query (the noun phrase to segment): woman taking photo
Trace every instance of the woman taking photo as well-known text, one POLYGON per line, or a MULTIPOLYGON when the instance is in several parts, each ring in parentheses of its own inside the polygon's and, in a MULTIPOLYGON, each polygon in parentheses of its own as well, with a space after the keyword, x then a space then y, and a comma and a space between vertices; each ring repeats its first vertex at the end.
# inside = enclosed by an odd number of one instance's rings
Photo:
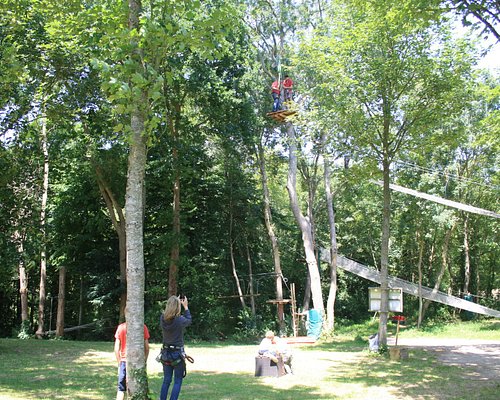
POLYGON ((192 321, 190 312, 188 308, 188 301, 186 297, 171 296, 167 302, 165 310, 160 317, 160 325, 162 330, 163 340, 162 358, 164 377, 160 395, 160 400, 166 400, 169 388, 172 381, 172 376, 174 376, 174 382, 169 400, 177 400, 180 392, 185 371, 184 330, 184 328, 190 325, 192 321), (183 315, 181 315, 181 304, 184 309, 183 315))

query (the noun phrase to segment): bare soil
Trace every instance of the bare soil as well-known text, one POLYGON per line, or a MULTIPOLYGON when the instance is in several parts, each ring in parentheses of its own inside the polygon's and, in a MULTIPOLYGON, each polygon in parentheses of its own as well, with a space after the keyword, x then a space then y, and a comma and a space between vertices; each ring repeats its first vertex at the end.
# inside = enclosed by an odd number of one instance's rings
MULTIPOLYGON (((492 383, 500 383, 500 341, 487 340, 447 339, 419 338, 406 339, 398 338, 398 346, 404 346, 412 349, 421 349, 436 357, 441 362, 444 364, 464 367, 469 372, 464 376, 471 380, 488 381, 492 383)), ((393 340, 388 344, 395 344, 393 340)))

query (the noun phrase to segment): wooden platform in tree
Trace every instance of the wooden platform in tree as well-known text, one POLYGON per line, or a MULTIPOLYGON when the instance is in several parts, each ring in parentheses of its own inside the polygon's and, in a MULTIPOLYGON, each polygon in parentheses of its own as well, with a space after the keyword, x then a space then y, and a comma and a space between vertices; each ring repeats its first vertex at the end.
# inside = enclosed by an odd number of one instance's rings
POLYGON ((259 294, 245 294, 241 295, 231 295, 219 296, 216 298, 220 299, 235 298, 239 298, 256 297, 261 295, 259 294))
POLYGON ((270 112, 266 114, 267 116, 272 118, 279 122, 284 122, 290 117, 296 114, 298 112, 295 110, 281 110, 274 112, 270 112))
POLYGON ((268 303, 277 304, 282 304, 291 303, 292 301, 292 299, 280 299, 282 300, 276 299, 271 299, 273 300, 269 300, 265 301, 268 303))

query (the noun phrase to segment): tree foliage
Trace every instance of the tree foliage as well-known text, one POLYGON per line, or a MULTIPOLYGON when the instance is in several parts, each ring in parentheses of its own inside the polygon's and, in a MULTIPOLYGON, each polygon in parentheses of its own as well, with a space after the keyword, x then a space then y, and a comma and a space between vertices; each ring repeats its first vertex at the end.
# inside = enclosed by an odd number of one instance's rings
MULTIPOLYGON (((124 283, 120 281, 119 239, 100 191, 96 171, 101 172, 121 209, 126 205, 127 161, 135 139, 144 143, 144 206, 131 208, 143 215, 144 292, 140 296, 138 326, 145 320, 155 341, 161 338, 157 320, 167 296, 172 245, 179 244, 177 291, 188 296, 194 317, 191 334, 208 340, 229 335, 260 335, 263 329, 277 329, 276 307, 267 301, 276 297, 273 252, 264 221, 261 179, 254 148, 260 140, 266 168, 273 225, 279 245, 285 298, 291 297, 290 283, 296 283, 296 302, 307 305, 307 277, 301 235, 295 223, 286 189, 289 143, 283 130, 264 117, 270 106, 269 84, 280 68, 293 76, 301 110, 294 124, 298 139, 297 197, 302 208, 310 207, 316 251, 330 243, 320 152, 326 152, 331 162, 331 186, 334 197, 338 252, 365 264, 380 267, 385 250, 388 273, 417 283, 420 265, 422 284, 433 287, 439 279, 441 289, 461 296, 467 288, 477 301, 498 309, 498 222, 397 193, 390 196, 390 229, 382 242, 383 193, 371 180, 381 178, 385 160, 390 181, 413 189, 498 212, 500 126, 498 76, 475 70, 478 52, 473 41, 455 38, 447 21, 450 9, 477 19, 491 35, 497 14, 494 2, 432 1, 193 1, 187 2, 143 0, 137 29, 128 29, 127 10, 122 1, 5 0, 0 6, 0 239, 0 294, 2 335, 33 334, 39 311, 40 216, 43 160, 40 148, 40 117, 45 103, 51 168, 46 226, 48 265, 45 331, 55 327, 59 268, 67 268, 65 320, 67 327, 96 322, 93 329, 66 333, 70 337, 111 340, 117 322, 124 283), (19 273, 24 267, 27 277, 27 327, 22 321, 19 273), (180 182, 179 231, 174 231, 173 183, 180 182), (255 317, 239 302, 238 285, 246 297, 254 293, 255 317), (140 116, 143 124, 133 139, 131 115, 140 116)), ((336 311, 339 323, 366 318, 367 281, 339 270, 336 311)), ((455 311, 431 303, 425 317, 452 318, 455 311)), ((418 320, 419 300, 405 297, 405 315, 418 320)), ((328 295, 330 273, 320 264, 322 296, 328 295)), ((291 333, 290 308, 285 306, 286 332, 291 333)))

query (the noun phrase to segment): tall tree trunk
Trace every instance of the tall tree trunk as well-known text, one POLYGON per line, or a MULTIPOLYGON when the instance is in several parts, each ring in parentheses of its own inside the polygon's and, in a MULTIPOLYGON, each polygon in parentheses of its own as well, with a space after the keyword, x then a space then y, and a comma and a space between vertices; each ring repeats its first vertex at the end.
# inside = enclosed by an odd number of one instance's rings
POLYGON ((66 267, 62 266, 59 270, 59 277, 58 300, 57 312, 56 325, 56 337, 64 337, 64 323, 65 301, 66 274, 66 267))
POLYGON ((311 297, 311 280, 310 275, 308 270, 306 270, 306 275, 304 293, 302 304, 302 309, 304 313, 310 309, 311 297))
POLYGON ((252 317, 255 322, 256 314, 255 297, 254 293, 253 284, 253 269, 251 257, 250 250, 248 243, 248 239, 246 239, 246 252, 248 265, 249 277, 249 288, 250 298, 252 317))
POLYGON ((48 197, 49 177, 49 157, 48 148, 47 125, 47 120, 45 112, 45 99, 42 108, 42 116, 41 121, 42 125, 41 130, 41 140, 44 163, 43 174, 43 187, 40 217, 41 244, 40 261, 40 274, 39 297, 38 324, 38 328, 35 335, 40 339, 44 333, 45 308, 46 296, 46 280, 47 266, 46 243, 46 213, 48 197))
POLYGON ((482 283, 480 277, 480 272, 479 265, 476 269, 475 267, 475 273, 476 283, 474 292, 477 293, 481 293, 482 291, 481 285, 482 283))
POLYGON ((84 293, 84 289, 83 276, 81 276, 80 279, 80 284, 79 303, 78 321, 78 325, 81 326, 82 325, 83 317, 83 311, 84 293))
POLYGON ((464 220, 464 255, 465 259, 464 274, 464 280, 463 293, 466 294, 470 291, 471 273, 470 255, 469 234, 469 217, 466 213, 464 220))
POLYGON ((289 141, 289 167, 287 183, 287 187, 292 211, 301 231, 308 270, 311 281, 311 290, 313 306, 323 317, 324 313, 324 309, 319 270, 314 250, 313 235, 311 222, 308 218, 304 216, 300 210, 296 188, 297 162, 297 151, 295 131, 292 123, 287 123, 287 130, 289 141))
POLYGON ((230 204, 230 212, 229 219, 230 217, 229 236, 229 247, 231 264, 233 277, 234 277, 242 309, 246 309, 246 305, 240 283, 237 271, 236 266, 234 255, 234 251, 233 228, 233 219, 232 204, 230 204))
POLYGON ((420 329, 422 323, 423 313, 422 315, 423 308, 422 285, 422 281, 423 275, 422 270, 423 258, 425 242, 421 236, 419 232, 417 232, 417 242, 419 246, 419 251, 418 266, 417 264, 418 270, 418 296, 419 304, 418 315, 417 328, 420 329))
POLYGON ((24 242, 25 234, 20 232, 18 229, 14 233, 14 240, 17 244, 18 262, 19 286, 19 291, 21 310, 21 318, 20 337, 28 337, 30 329, 30 323, 28 313, 28 277, 26 272, 26 268, 24 260, 24 242))
POLYGON ((114 228, 117 233, 119 242, 119 254, 120 276, 120 288, 121 290, 120 297, 119 321, 125 321, 126 289, 126 240, 125 217, 122 208, 116 199, 116 197, 113 192, 101 169, 97 164, 94 167, 99 188, 106 205, 114 228))
POLYGON ((333 204, 333 197, 331 189, 329 161, 327 157, 324 157, 324 178, 326 198, 328 214, 330 241, 330 284, 329 293, 327 301, 327 327, 330 331, 334 329, 335 316, 334 309, 336 299, 337 285, 337 242, 335 222, 335 214, 333 204))
POLYGON ((178 280, 180 252, 180 247, 179 243, 180 239, 181 224, 180 219, 180 183, 179 160, 179 155, 178 151, 179 143, 179 134, 177 124, 177 120, 180 115, 180 105, 175 105, 175 115, 169 119, 169 128, 173 139, 172 160, 174 171, 173 196, 173 206, 172 227, 173 239, 170 253, 169 276, 169 287, 168 285, 169 296, 176 295, 178 290, 178 280))
MULTIPOLYGON (((433 294, 439 291, 442 279, 447 268, 448 264, 448 259, 449 245, 452 234, 454 229, 456 225, 456 222, 453 222, 453 224, 446 233, 444 241, 441 255, 442 261, 441 267, 439 272, 432 292, 433 294)), ((426 300, 423 305, 422 312, 422 321, 428 308, 431 302, 430 300, 426 300)))
MULTIPOLYGON (((379 343, 382 347, 387 345, 387 334, 388 308, 388 275, 389 253, 390 226, 391 206, 391 195, 389 185, 390 175, 390 162, 388 153, 384 151, 383 168, 383 206, 382 229, 380 278, 381 282, 380 286, 381 290, 381 308, 380 313, 378 334, 379 336, 379 343)), ((388 142, 388 139, 384 135, 384 140, 388 142)))
MULTIPOLYGON (((173 233, 173 240, 170 254, 169 275, 169 296, 177 294, 178 288, 178 275, 180 252, 179 242, 180 238, 180 179, 177 167, 173 167, 176 169, 176 173, 173 190, 173 223, 172 227, 173 233)), ((177 153, 176 149, 173 153, 177 153)))
POLYGON ((276 300, 278 300, 278 320, 280 332, 284 332, 284 304, 279 302, 279 301, 283 300, 283 286, 279 247, 272 220, 270 201, 270 197, 268 185, 267 173, 265 165, 265 157, 262 144, 259 140, 257 144, 257 154, 259 163, 263 193, 264 215, 265 226, 271 243, 273 258, 275 277, 275 282, 276 300))
POLYGON ((127 332, 127 366, 128 388, 129 393, 139 399, 147 399, 147 379, 144 354, 144 335, 143 331, 144 317, 144 288, 145 276, 143 246, 143 201, 144 179, 146 160, 146 150, 144 132, 144 114, 136 109, 131 119, 132 133, 133 137, 130 147, 125 210, 126 214, 127 271, 127 303, 126 310, 127 332))
POLYGON ((25 264, 23 259, 19 259, 19 278, 20 288, 19 293, 20 291, 21 315, 21 319, 23 326, 28 320, 28 278, 26 272, 25 264))
POLYGON ((14 239, 17 244, 18 260, 19 285, 19 289, 21 308, 21 316, 22 326, 23 328, 28 321, 28 278, 26 272, 26 267, 24 261, 24 234, 17 230, 14 233, 14 239))
MULTIPOLYGON (((143 90, 138 88, 141 92, 141 97, 133 100, 131 115, 131 134, 129 151, 125 209, 126 221, 127 282, 127 303, 126 310, 127 332, 127 389, 131 399, 144 400, 148 399, 148 385, 144 347, 144 290, 145 278, 143 232, 144 204, 144 182, 146 162, 146 134, 145 129, 147 98, 143 90)), ((141 4, 140 0, 128 0, 129 10, 129 29, 139 31, 140 27, 141 4)), ((131 58, 138 66, 142 66, 142 54, 137 42, 137 34, 131 38, 131 58)))

